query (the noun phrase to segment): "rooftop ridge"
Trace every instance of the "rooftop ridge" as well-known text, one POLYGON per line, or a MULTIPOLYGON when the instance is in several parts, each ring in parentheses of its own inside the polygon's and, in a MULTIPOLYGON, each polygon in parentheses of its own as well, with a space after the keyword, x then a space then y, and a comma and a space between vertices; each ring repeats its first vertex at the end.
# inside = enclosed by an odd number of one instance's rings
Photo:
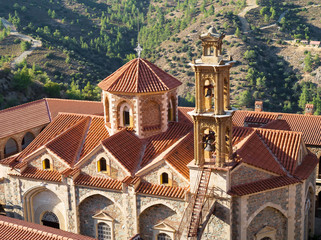
POLYGON ((169 90, 168 86, 166 86, 166 85, 162 79, 157 75, 159 74, 156 74, 154 70, 150 67, 149 63, 153 65, 154 68, 155 65, 149 62, 146 62, 145 59, 142 59, 142 60, 145 64, 154 74, 158 79, 166 90, 165 91, 169 90))
POLYGON ((86 100, 72 99, 55 98, 43 98, 44 100, 48 100, 63 101, 77 102, 81 102, 96 103, 100 103, 101 101, 86 100))
POLYGON ((86 116, 90 117, 95 118, 100 118, 104 119, 104 116, 102 116, 91 114, 75 113, 62 112, 58 112, 58 115, 56 116, 61 115, 66 115, 75 116, 79 116, 88 117, 86 116))

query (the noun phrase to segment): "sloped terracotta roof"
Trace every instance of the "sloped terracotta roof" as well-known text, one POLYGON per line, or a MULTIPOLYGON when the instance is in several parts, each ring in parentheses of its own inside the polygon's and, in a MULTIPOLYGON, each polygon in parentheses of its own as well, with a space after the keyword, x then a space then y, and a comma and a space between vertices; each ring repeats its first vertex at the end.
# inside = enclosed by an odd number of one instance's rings
POLYGON ((245 138, 251 134, 254 130, 253 128, 245 127, 233 127, 232 134, 232 144, 235 145, 242 141, 245 138))
POLYGON ((291 131, 291 129, 289 125, 286 120, 277 119, 277 120, 272 121, 262 127, 263 128, 271 129, 282 130, 291 131))
POLYGON ((47 227, 43 225, 32 223, 25 221, 0 215, 0 239, 7 240, 94 240, 94 238, 73 233, 50 227, 47 227))
POLYGON ((232 122, 234 126, 244 127, 244 121, 246 116, 248 112, 248 111, 237 110, 239 111, 235 111, 232 117, 232 122))
POLYGON ((167 152, 166 156, 163 158, 169 163, 179 172, 186 178, 189 179, 189 169, 186 165, 191 162, 194 158, 194 137, 193 132, 190 132, 183 140, 168 153, 167 152))
POLYGON ((20 175, 16 174, 10 174, 8 175, 19 176, 26 178, 38 179, 43 180, 57 182, 61 182, 62 180, 61 175, 62 174, 57 171, 53 170, 44 170, 38 169, 34 167, 27 167, 20 175))
POLYGON ((0 138, 8 136, 30 129, 43 125, 50 123, 50 118, 47 106, 45 100, 39 100, 17 106, 0 111, 0 138))
POLYGON ((161 196, 165 197, 174 198, 178 198, 183 199, 185 196, 187 190, 188 189, 179 187, 167 186, 161 185, 148 183, 146 182, 142 182, 137 189, 136 192, 144 194, 161 196))
POLYGON ((68 163, 71 167, 73 167, 78 157, 80 149, 82 146, 84 138, 84 136, 88 128, 89 123, 90 121, 90 117, 86 117, 70 128, 57 137, 55 138, 47 144, 46 143, 46 147, 68 163))
POLYGON ((319 161, 318 160, 316 156, 310 152, 306 155, 302 162, 296 169, 294 175, 295 176, 302 180, 304 180, 308 178, 311 174, 315 168, 319 161))
POLYGON ((99 101, 94 101, 76 100, 66 99, 48 98, 43 99, 47 102, 48 108, 50 113, 51 119, 53 119, 57 116, 59 112, 70 113, 82 114, 95 115, 103 116, 104 112, 103 105, 103 103, 99 101))
POLYGON ((122 181, 117 180, 109 178, 97 177, 93 177, 88 175, 82 174, 80 174, 74 181, 75 184, 77 185, 94 187, 101 188, 117 190, 121 190, 122 188, 122 181))
POLYGON ((137 168, 139 164, 143 150, 143 145, 140 139, 131 132, 125 131, 127 130, 123 130, 119 132, 106 139, 102 142, 103 146, 131 173, 133 174, 137 168))
POLYGON ((228 192, 228 194, 236 196, 242 196, 260 192, 277 188, 283 187, 289 185, 295 184, 300 182, 299 180, 292 177, 286 176, 277 176, 279 177, 274 177, 267 179, 257 181, 249 183, 238 185, 231 188, 228 192))
POLYGON ((244 120, 244 122, 258 124, 266 124, 274 120, 278 119, 279 115, 280 114, 275 113, 257 112, 249 112, 246 116, 244 120))
POLYGON ((182 83, 172 76, 162 70, 155 65, 144 59, 140 58, 136 58, 127 63, 112 74, 99 83, 98 86, 102 89, 109 92, 134 93, 145 93, 166 91, 178 87, 182 83))
POLYGON ((289 131, 285 131, 265 129, 261 129, 257 128, 256 131, 271 150, 273 153, 284 167, 286 169, 292 174, 293 174, 297 165, 298 155, 302 139, 302 133, 289 131))
POLYGON ((237 154, 241 157, 242 161, 243 162, 256 167, 267 170, 274 173, 281 175, 286 175, 281 166, 281 165, 269 150, 267 147, 262 141, 256 132, 255 130, 239 150, 237 150, 237 154))
POLYGON ((165 132, 151 137, 146 139, 147 143, 145 151, 142 159, 141 166, 142 167, 143 167, 148 164, 151 159, 153 159, 171 146, 183 136, 188 133, 192 129, 191 125, 184 124, 176 122, 171 122, 169 125, 168 130, 165 132))
POLYGON ((192 111, 195 109, 191 107, 178 107, 178 121, 181 123, 189 124, 193 124, 193 120, 191 116, 187 113, 192 111))

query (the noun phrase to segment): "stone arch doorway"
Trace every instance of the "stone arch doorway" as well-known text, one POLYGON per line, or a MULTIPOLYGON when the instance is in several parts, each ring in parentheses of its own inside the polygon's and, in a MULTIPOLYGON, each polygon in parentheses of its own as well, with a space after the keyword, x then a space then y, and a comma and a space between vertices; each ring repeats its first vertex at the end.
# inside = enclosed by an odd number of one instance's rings
POLYGON ((47 211, 47 212, 44 213, 41 219, 42 224, 45 226, 47 226, 59 229, 60 227, 59 220, 57 216, 52 212, 47 211))
POLYGON ((63 230, 67 230, 66 223, 65 218, 66 220, 65 213, 65 206, 61 199, 53 192, 44 187, 41 187, 32 189, 25 194, 23 198, 24 206, 24 216, 25 220, 31 222, 48 226, 48 222, 52 222, 51 227, 58 227, 63 230))
POLYGON ((123 240, 127 240, 127 236, 125 220, 122 213, 120 209, 113 201, 106 197, 97 193, 86 198, 79 203, 78 212, 80 228, 80 234, 88 236, 95 238, 98 238, 99 228, 99 224, 106 223, 110 228, 110 230, 115 239, 123 240), (104 221, 104 218, 94 217, 101 213, 106 214, 109 219, 104 221))
POLYGON ((178 215, 175 211, 168 207, 162 204, 157 204, 149 207, 144 210, 139 216, 139 232, 142 239, 153 239, 154 232, 153 231, 154 226, 162 222, 169 223, 171 227, 172 226, 177 230, 178 225, 179 227, 180 219, 178 215))
POLYGON ((287 239, 288 226, 288 221, 282 212, 275 208, 270 206, 267 206, 258 213, 254 217, 249 224, 247 230, 247 239, 260 239, 270 238, 274 240, 282 240, 287 239), (265 234, 261 234, 261 230, 265 228, 272 231, 265 231, 265 234))

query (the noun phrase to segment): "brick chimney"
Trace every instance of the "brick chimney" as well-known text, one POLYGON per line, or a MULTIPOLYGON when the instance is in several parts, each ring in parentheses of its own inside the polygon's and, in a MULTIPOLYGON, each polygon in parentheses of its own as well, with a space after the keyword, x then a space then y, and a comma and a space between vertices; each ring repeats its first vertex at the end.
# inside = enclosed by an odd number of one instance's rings
POLYGON ((313 115, 314 111, 314 105, 312 104, 306 104, 305 107, 305 115, 313 115))
POLYGON ((261 101, 255 101, 255 112, 262 112, 263 110, 263 102, 261 101))

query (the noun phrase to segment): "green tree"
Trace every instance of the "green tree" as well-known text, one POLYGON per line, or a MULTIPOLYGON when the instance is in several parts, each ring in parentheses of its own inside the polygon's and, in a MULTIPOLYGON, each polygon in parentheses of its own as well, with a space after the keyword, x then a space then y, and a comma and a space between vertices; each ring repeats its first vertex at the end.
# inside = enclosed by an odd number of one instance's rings
POLYGON ((29 73, 29 71, 27 68, 27 66, 25 66, 21 69, 19 69, 14 73, 13 84, 14 88, 20 91, 24 90, 30 85, 32 81, 31 76, 29 73))
POLYGON ((44 84, 45 92, 49 97, 60 97, 60 93, 61 89, 59 84, 55 82, 53 82, 49 80, 48 82, 44 84))
POLYGON ((253 105, 254 101, 254 99, 251 93, 247 90, 246 90, 242 92, 239 100, 239 104, 242 106, 251 107, 253 105))
POLYGON ((308 95, 308 90, 306 84, 304 84, 302 88, 302 90, 301 94, 299 98, 298 106, 302 109, 304 110, 305 108, 305 106, 308 101, 309 93, 308 95))
POLYGON ((24 51, 26 51, 30 49, 31 45, 31 43, 27 41, 22 41, 20 45, 21 46, 21 50, 24 51))
POLYGON ((304 60, 304 71, 307 72, 312 72, 312 62, 313 64, 311 52, 308 52, 306 55, 305 59, 304 60))

